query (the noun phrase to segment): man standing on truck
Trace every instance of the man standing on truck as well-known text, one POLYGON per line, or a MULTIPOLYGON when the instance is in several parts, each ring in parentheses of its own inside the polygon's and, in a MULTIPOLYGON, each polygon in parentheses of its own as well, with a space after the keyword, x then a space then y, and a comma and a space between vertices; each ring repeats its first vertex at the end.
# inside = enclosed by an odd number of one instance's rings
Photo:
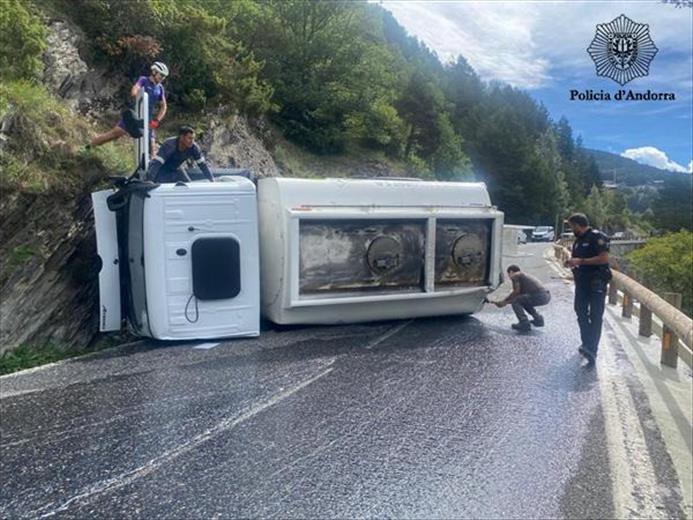
MULTIPOLYGON (((152 154, 156 152, 155 147, 156 130, 166 114, 167 106, 164 88, 162 83, 169 73, 168 67, 163 63, 158 61, 152 64, 150 76, 141 76, 131 88, 129 96, 136 98, 142 88, 148 94, 149 106, 150 150, 152 154), (159 110, 155 115, 156 105, 160 105, 159 110)), ((91 141, 89 146, 99 146, 108 142, 116 140, 129 133, 132 137, 141 137, 142 120, 136 120, 132 110, 125 110, 115 127, 105 133, 95 136, 91 141)))
POLYGON ((572 269, 575 282, 575 294, 574 307, 577 317, 582 343, 578 350, 588 361, 588 366, 594 365, 600 340, 607 287, 612 276, 609 266, 609 238, 603 233, 590 227, 587 217, 581 213, 576 213, 569 217, 567 222, 571 227, 576 238, 573 244, 571 257, 565 264, 572 269))
POLYGON ((523 332, 529 331, 532 324, 536 327, 544 327, 544 318, 536 311, 536 307, 545 305, 549 303, 551 298, 550 293, 537 278, 521 271, 520 267, 516 265, 510 265, 507 269, 507 273, 513 285, 513 290, 505 299, 493 303, 500 308, 510 303, 518 319, 518 323, 510 325, 514 329, 523 332), (533 317, 531 323, 528 318, 527 313, 533 317))
POLYGON ((197 165, 210 182, 214 182, 214 177, 206 163, 198 144, 194 142, 194 129, 188 125, 180 127, 177 137, 172 137, 164 141, 157 153, 150 162, 147 173, 147 179, 159 183, 170 183, 179 181, 190 182, 190 178, 181 166, 185 161, 192 159, 197 165))

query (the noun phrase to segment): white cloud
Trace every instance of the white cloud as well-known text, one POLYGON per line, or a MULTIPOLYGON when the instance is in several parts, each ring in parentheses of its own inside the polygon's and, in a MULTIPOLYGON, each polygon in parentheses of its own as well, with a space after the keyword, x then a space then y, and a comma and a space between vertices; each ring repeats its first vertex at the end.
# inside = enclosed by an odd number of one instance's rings
POLYGON ((628 149, 621 153, 621 156, 634 160, 639 163, 656 167, 661 169, 665 169, 685 173, 693 173, 693 159, 689 164, 687 168, 669 159, 665 152, 651 146, 645 146, 643 147, 628 149))
POLYGON ((448 2, 388 1, 382 3, 410 33, 418 38, 436 52, 443 62, 454 61, 460 54, 465 57, 482 78, 489 80, 498 80, 526 88, 537 88, 550 79, 548 74, 549 64, 545 58, 537 55, 532 35, 532 29, 537 19, 536 6, 532 3, 493 2, 493 7, 484 2, 448 2))
POLYGON ((466 1, 407 1, 383 0, 380 5, 391 11, 401 25, 435 51, 443 61, 453 60, 461 53, 485 80, 500 80, 521 88, 536 89, 552 83, 554 79, 576 81, 587 78, 595 79, 594 65, 586 50, 594 36, 596 24, 608 22, 623 13, 640 23, 649 23, 651 36, 660 50, 651 67, 651 80, 657 79, 662 87, 679 89, 683 84, 682 92, 689 92, 691 83, 690 54, 693 43, 690 11, 663 4, 658 1, 558 2, 466 1))

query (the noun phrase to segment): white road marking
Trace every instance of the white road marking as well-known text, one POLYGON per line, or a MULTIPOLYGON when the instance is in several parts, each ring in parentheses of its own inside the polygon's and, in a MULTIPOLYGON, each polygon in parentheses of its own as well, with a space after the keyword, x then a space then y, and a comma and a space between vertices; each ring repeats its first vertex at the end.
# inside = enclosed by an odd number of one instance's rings
POLYGON ((214 348, 219 345, 221 344, 219 343, 214 343, 209 342, 205 343, 199 344, 193 347, 193 349, 197 349, 206 350, 214 348))
POLYGON ((604 345, 598 358, 599 370, 599 382, 605 426, 610 468, 612 473, 614 510, 616 518, 667 518, 667 511, 656 507, 660 504, 653 497, 657 492, 657 480, 636 408, 624 377, 617 367, 618 362, 612 346, 604 345))
POLYGON ((389 330, 380 336, 370 343, 365 346, 366 349, 372 349, 389 338, 397 333, 403 329, 415 320, 409 320, 402 323, 389 330))
POLYGON ((298 392, 309 385, 332 372, 334 368, 330 367, 316 375, 290 388, 275 394, 251 406, 232 417, 228 417, 217 424, 180 445, 159 455, 141 466, 112 478, 98 482, 84 489, 55 508, 49 509, 53 506, 52 502, 31 512, 29 516, 39 515, 40 518, 52 516, 69 508, 71 504, 80 501, 88 501, 94 496, 120 488, 150 474, 165 464, 192 450, 202 444, 221 434, 231 430, 240 424, 298 392))
MULTIPOLYGON (((646 373, 648 369, 645 364, 633 350, 640 348, 640 346, 629 338, 624 331, 627 325, 619 320, 617 309, 613 307, 607 307, 605 314, 605 319, 610 325, 621 344, 629 346, 632 350, 625 353, 636 372, 643 385, 656 422, 667 450, 671 456, 674 469, 677 474, 682 494, 681 507, 687 518, 691 518, 691 499, 693 495, 691 483, 691 459, 686 440, 678 428, 674 425, 670 410, 667 406, 655 380, 646 373)), ((684 419, 690 431, 691 424, 689 412, 684 419)), ((631 332, 637 335, 637 328, 631 332)))

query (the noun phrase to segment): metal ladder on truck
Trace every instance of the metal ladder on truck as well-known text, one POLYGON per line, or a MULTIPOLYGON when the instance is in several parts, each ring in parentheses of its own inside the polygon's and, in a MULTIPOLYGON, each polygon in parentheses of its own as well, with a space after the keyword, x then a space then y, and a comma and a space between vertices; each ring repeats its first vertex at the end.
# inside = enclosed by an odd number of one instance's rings
POLYGON ((142 136, 136 139, 135 148, 135 158, 136 170, 141 180, 146 180, 146 173, 150 160, 150 143, 149 112, 149 106, 148 95, 144 89, 140 89, 139 93, 136 99, 135 107, 135 111, 138 119, 143 121, 143 129, 142 136))

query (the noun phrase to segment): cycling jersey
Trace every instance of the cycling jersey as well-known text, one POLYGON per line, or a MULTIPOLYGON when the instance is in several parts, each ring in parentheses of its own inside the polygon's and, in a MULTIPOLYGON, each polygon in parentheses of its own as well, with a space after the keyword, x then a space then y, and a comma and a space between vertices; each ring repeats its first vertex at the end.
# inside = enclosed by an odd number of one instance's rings
POLYGON ((153 82, 148 76, 142 76, 137 80, 136 85, 145 90, 148 95, 149 105, 149 118, 150 120, 154 119, 155 111, 158 104, 165 101, 165 92, 162 84, 153 82))

